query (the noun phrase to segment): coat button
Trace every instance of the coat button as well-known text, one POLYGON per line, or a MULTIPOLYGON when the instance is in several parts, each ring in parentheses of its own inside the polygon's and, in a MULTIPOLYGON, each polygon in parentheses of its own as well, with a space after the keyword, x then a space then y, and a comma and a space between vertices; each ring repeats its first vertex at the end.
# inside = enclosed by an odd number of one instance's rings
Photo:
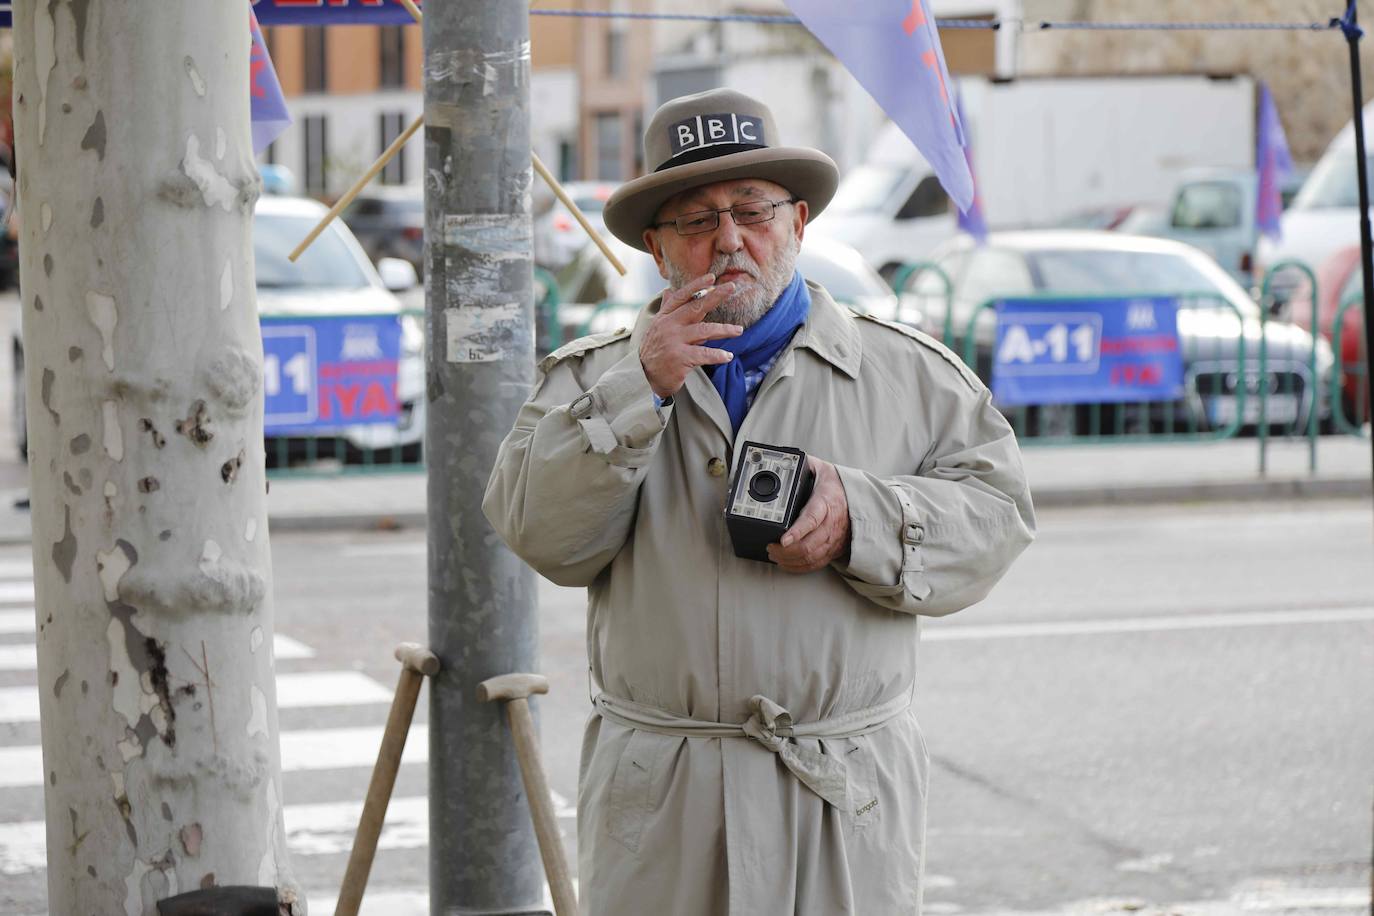
POLYGON ((714 477, 723 477, 726 473, 727 468, 725 463, 720 457, 712 457, 707 464, 707 470, 710 475, 714 477))

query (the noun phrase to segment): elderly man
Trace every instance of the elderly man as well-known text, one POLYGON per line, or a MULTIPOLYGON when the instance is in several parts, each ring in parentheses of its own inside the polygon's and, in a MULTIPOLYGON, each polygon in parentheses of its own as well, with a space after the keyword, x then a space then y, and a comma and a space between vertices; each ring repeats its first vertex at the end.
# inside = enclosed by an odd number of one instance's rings
POLYGON ((817 150, 780 147, 773 117, 764 104, 738 92, 714 91, 670 101, 657 111, 644 136, 646 159, 656 170, 619 188, 604 211, 613 234, 653 255, 670 288, 643 310, 634 328, 575 341, 543 360, 534 391, 500 450, 483 506, 496 531, 535 569, 558 584, 588 587, 588 654, 599 692, 584 738, 578 806, 581 891, 585 910, 596 916, 713 916, 717 914, 912 914, 920 911, 929 758, 912 709, 919 615, 947 615, 983 598, 1033 536, 1033 513, 1013 434, 976 376, 938 343, 908 328, 854 315, 794 271, 806 223, 827 205, 838 181, 834 162, 817 150), (816 476, 813 494, 764 562, 736 557, 723 515, 731 464, 744 440, 803 449, 816 476))

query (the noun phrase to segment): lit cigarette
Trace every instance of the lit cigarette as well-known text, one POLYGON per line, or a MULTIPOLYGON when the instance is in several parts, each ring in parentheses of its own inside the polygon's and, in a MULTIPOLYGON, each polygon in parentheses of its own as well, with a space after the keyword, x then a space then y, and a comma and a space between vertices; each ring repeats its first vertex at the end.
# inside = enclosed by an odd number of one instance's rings
POLYGON ((690 297, 689 301, 694 301, 702 299, 715 289, 715 287, 709 287, 698 291, 690 297))

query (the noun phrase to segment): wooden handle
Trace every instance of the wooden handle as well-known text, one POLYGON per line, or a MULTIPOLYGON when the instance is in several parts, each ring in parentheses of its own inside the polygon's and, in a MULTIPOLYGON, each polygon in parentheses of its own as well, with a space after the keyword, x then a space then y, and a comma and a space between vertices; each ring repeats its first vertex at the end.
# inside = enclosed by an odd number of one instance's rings
POLYGON ((533 694, 548 694, 549 686, 547 678, 536 674, 514 673, 488 679, 478 684, 477 697, 480 702, 507 701, 527 698, 533 694))
POLYGON ((389 162, 423 124, 423 115, 414 121, 382 154, 378 159, 364 174, 339 200, 291 253, 287 258, 294 263, 304 251, 363 189, 389 162))
POLYGON ((537 154, 532 153, 532 162, 535 170, 548 185, 555 195, 570 211, 586 233, 621 276, 625 276, 627 271, 625 267, 555 178, 541 161, 537 154))
MULTIPOLYGON (((557 916, 577 916, 578 908, 547 782, 540 757, 532 716, 526 698, 517 698, 508 702, 506 707, 534 827, 555 909, 557 916)), ((514 675, 513 677, 535 677, 528 675, 514 675)))
POLYGON ((377 845, 403 752, 423 677, 416 668, 403 664, 396 692, 385 728, 354 842, 336 905, 335 916, 357 916, 374 859, 377 845))
POLYGON ((426 648, 418 644, 407 642, 397 646, 394 653, 396 660, 405 667, 425 676, 432 677, 438 673, 441 667, 438 657, 426 648))

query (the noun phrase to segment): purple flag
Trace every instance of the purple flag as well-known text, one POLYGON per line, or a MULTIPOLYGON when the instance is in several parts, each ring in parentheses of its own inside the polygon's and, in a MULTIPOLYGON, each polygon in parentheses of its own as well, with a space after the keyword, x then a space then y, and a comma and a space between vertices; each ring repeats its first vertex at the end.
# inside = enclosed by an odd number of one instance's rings
POLYGON ((946 191, 963 212, 974 204, 973 182, 963 148, 963 132, 950 95, 949 78, 936 26, 924 0, 862 0, 856 3, 840 3, 835 0, 786 0, 791 10, 855 77, 930 162, 946 191))
POLYGON ((1282 201, 1280 184, 1292 172, 1293 164, 1282 125, 1271 94, 1266 84, 1260 83, 1256 162, 1258 172, 1256 218, 1259 231, 1277 241, 1281 240, 1281 223, 1282 201))
MULTIPOLYGON (((974 193, 972 203, 968 209, 959 211, 958 227, 972 236, 980 245, 985 243, 988 231, 984 213, 981 194, 978 188, 971 141, 965 130, 963 149, 973 186, 974 193)), ((956 113, 961 124, 966 122, 960 95, 956 95, 956 113)))
POLYGON ((250 8, 250 27, 252 38, 250 57, 250 116, 254 154, 261 153, 292 123, 279 82, 254 11, 250 8))

